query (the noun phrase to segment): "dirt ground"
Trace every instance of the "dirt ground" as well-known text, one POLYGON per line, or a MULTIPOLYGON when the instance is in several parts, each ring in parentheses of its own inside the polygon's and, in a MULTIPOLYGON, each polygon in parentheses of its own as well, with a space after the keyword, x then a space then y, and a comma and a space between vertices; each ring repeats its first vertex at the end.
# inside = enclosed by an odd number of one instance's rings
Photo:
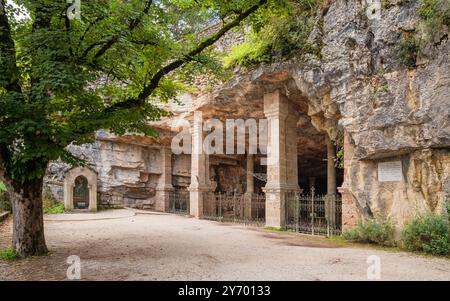
MULTIPOLYGON (((111 219, 75 221, 54 220, 45 222, 47 244, 52 253, 48 256, 31 258, 9 262, 0 260, 0 280, 67 280, 66 273, 69 266, 66 262, 68 255, 78 255, 81 260, 81 279, 86 280, 367 280, 367 270, 371 264, 366 262, 370 255, 379 256, 381 265, 381 280, 450 280, 450 259, 427 257, 401 252, 390 252, 368 248, 344 247, 325 239, 291 233, 276 232, 230 224, 226 224, 174 215, 145 213, 133 216, 111 219)), ((0 249, 9 247, 11 239, 11 219, 0 226, 0 249)))

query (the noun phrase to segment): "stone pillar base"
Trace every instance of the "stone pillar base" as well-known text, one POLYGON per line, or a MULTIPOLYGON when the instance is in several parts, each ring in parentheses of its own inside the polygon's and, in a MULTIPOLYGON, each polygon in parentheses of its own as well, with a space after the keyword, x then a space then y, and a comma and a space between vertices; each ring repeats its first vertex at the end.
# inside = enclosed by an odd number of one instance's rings
POLYGON ((190 207, 190 215, 196 218, 200 218, 203 217, 204 213, 205 205, 204 203, 206 198, 205 194, 211 190, 208 188, 187 188, 190 193, 190 204, 189 209, 190 207))
POLYGON ((156 193, 155 210, 161 212, 167 212, 169 211, 170 201, 170 193, 174 191, 174 189, 172 188, 167 188, 163 189, 157 189, 156 193))
POLYGON ((325 197, 325 215, 328 225, 333 229, 335 228, 336 222, 336 205, 337 195, 335 194, 327 194, 325 197))
POLYGON ((301 189, 297 188, 263 188, 264 193, 265 191, 266 198, 265 219, 266 227, 280 228, 284 228, 286 225, 286 193, 292 192, 293 193, 299 193, 301 189))
POLYGON ((353 196, 347 187, 339 187, 338 190, 341 194, 342 198, 342 232, 347 231, 353 228, 357 225, 361 218, 353 196))
POLYGON ((245 200, 244 209, 244 214, 245 218, 250 219, 252 219, 252 201, 253 193, 248 192, 244 194, 244 202, 245 200))

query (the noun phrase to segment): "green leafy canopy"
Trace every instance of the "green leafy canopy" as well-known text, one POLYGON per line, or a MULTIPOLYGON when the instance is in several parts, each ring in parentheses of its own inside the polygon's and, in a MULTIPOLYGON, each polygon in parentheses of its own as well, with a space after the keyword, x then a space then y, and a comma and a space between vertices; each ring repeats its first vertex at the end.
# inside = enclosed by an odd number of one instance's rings
POLYGON ((66 13, 69 6, 65 0, 15 0, 15 6, 8 5, 5 0, 0 0, 0 163, 6 170, 6 176, 16 183, 24 183, 43 176, 49 161, 59 158, 72 164, 82 164, 66 150, 67 145, 93 142, 95 130, 106 129, 119 135, 129 132, 137 132, 155 135, 147 123, 168 115, 154 100, 166 101, 174 97, 183 90, 183 84, 193 72, 219 72, 221 67, 212 45, 229 30, 239 26, 261 7, 265 7, 269 0, 208 0, 204 1, 188 0, 88 0, 81 0, 81 19, 69 20, 66 13), (221 25, 211 32, 204 30, 214 24, 221 25), (18 18, 24 11, 30 18, 18 18))
POLYGON ((247 68, 253 67, 262 63, 266 63, 288 59, 294 57, 301 57, 306 54, 310 54, 319 55, 321 44, 316 41, 312 42, 307 40, 314 26, 320 25, 320 18, 318 14, 323 7, 324 3, 320 0, 296 0, 284 1, 278 0, 270 3, 266 9, 260 10, 251 16, 252 21, 251 26, 246 35, 246 40, 244 43, 235 45, 227 56, 223 59, 225 67, 241 66, 247 68))

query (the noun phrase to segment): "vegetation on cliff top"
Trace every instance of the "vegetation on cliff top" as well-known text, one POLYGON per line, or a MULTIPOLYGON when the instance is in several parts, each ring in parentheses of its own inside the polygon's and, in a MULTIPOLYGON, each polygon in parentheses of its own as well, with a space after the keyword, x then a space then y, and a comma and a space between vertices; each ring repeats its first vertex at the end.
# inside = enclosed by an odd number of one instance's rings
POLYGON ((320 18, 317 17, 317 13, 323 5, 324 1, 320 0, 292 0, 290 1, 278 1, 274 3, 266 10, 262 10, 252 16, 252 24, 247 33, 245 43, 233 46, 228 55, 224 57, 224 64, 225 68, 237 66, 242 66, 248 68, 263 63, 284 60, 295 56, 300 57, 305 54, 310 53, 320 56, 320 42, 313 42, 308 39, 314 26, 320 26, 320 18))
POLYGON ((398 52, 399 58, 402 64, 409 68, 416 68, 417 57, 425 52, 425 49, 431 45, 438 45, 441 41, 441 37, 445 37, 447 35, 442 32, 445 27, 450 27, 450 1, 446 0, 420 0, 419 10, 418 12, 421 18, 416 30, 412 33, 408 32, 404 33, 403 38, 398 47, 398 52))

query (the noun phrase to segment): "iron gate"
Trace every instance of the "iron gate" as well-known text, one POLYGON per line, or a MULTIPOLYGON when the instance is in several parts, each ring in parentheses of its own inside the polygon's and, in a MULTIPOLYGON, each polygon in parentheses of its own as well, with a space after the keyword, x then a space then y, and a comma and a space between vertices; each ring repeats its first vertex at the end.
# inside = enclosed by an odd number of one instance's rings
POLYGON ((328 236, 341 234, 342 222, 342 202, 339 196, 335 195, 315 195, 315 190, 313 186, 309 195, 304 195, 297 193, 286 193, 285 197, 286 205, 286 229, 293 230, 297 232, 315 235, 324 235, 328 236))
POLYGON ((89 195, 88 180, 83 176, 79 176, 75 179, 74 183, 73 192, 73 205, 74 209, 85 209, 89 208, 89 195))
POLYGON ((189 214, 189 196, 189 191, 181 190, 174 190, 176 191, 171 191, 169 194, 169 211, 170 213, 181 214, 189 214))
POLYGON ((227 222, 240 223, 258 226, 263 226, 265 223, 265 196, 261 194, 238 194, 204 193, 204 213, 203 218, 222 222, 227 222))

